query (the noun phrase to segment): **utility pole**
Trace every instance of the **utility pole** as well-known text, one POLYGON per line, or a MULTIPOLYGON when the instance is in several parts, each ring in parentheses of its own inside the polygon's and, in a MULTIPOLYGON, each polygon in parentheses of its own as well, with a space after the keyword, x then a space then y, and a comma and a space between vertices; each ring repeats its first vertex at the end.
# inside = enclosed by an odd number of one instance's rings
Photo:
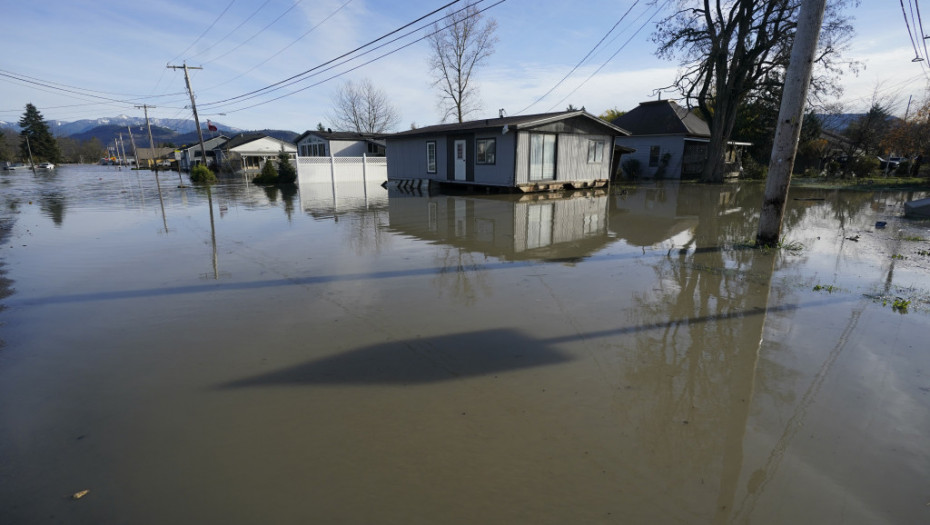
POLYGON ((190 97, 194 119, 198 135, 202 158, 202 162, 207 166, 207 159, 205 151, 204 141, 195 103, 195 97, 191 87, 188 71, 190 69, 204 69, 201 67, 191 67, 187 66, 185 61, 182 66, 177 66, 167 65, 167 67, 175 70, 180 69, 184 70, 186 84, 190 97))
POLYGON ((150 145, 151 155, 150 160, 153 164, 154 170, 157 176, 157 164, 155 161, 155 153, 154 142, 148 117, 147 110, 150 107, 155 108, 155 106, 149 106, 145 104, 141 105, 137 105, 134 107, 144 109, 146 124, 150 141, 150 145))
POLYGON ((812 68, 825 8, 826 0, 801 0, 796 31, 784 84, 782 99, 776 129, 756 241, 757 245, 772 246, 778 244, 792 170, 796 155, 804 107, 812 75, 812 68))

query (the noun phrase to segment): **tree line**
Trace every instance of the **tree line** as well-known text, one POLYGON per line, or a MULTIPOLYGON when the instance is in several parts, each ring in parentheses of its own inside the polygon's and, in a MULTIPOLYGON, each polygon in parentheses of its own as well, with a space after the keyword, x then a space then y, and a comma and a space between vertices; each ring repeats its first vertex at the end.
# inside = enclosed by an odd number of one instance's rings
POLYGON ((33 104, 28 103, 19 122, 21 130, 18 134, 7 130, 0 130, 0 161, 29 163, 31 158, 34 162, 69 163, 97 162, 100 158, 106 156, 106 149, 97 138, 81 141, 68 137, 54 137, 40 111, 33 104))

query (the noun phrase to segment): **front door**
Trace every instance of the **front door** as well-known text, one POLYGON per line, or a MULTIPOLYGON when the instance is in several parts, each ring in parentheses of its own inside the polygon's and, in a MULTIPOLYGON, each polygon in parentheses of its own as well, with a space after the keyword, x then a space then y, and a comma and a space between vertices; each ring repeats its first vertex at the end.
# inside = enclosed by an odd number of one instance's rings
POLYGON ((466 181, 466 168, 467 146, 467 140, 455 140, 453 145, 454 151, 454 179, 458 181, 466 181))

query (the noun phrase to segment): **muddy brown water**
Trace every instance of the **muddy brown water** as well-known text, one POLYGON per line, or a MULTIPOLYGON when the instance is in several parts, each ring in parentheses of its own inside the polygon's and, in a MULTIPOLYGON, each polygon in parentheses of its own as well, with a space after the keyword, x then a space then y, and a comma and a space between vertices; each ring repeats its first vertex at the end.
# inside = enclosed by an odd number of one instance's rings
POLYGON ((799 251, 745 249, 756 232, 760 185, 645 184, 620 192, 523 197, 390 194, 375 184, 262 189, 235 178, 207 188, 178 188, 177 176, 94 167, 65 166, 49 174, 0 173, 0 280, 8 288, 0 303, 0 523, 227 523, 529 523, 930 523, 930 255, 930 223, 903 220, 903 202, 926 194, 791 190, 784 237, 803 246, 799 251))

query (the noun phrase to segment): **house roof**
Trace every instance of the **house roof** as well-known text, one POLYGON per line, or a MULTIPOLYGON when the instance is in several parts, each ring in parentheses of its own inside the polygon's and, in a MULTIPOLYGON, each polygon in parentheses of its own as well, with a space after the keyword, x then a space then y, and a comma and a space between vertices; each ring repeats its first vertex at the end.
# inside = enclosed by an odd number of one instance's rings
POLYGON ((605 121, 585 111, 581 110, 516 116, 509 116, 496 118, 475 120, 466 122, 434 125, 410 130, 385 136, 388 139, 440 134, 455 132, 500 128, 506 126, 510 129, 526 129, 577 117, 589 119, 618 135, 630 135, 627 130, 605 121))
POLYGON ((710 133, 708 125, 691 111, 670 100, 641 102, 638 107, 624 114, 613 121, 615 125, 630 131, 634 135, 666 135, 670 134, 709 137, 710 133))
POLYGON ((296 144, 308 136, 314 135, 326 140, 332 141, 336 140, 341 141, 372 141, 383 138, 386 135, 382 133, 362 133, 346 131, 330 131, 308 130, 295 139, 296 144))
MULTIPOLYGON (((229 138, 223 135, 219 135, 219 136, 204 140, 204 149, 211 150, 229 140, 229 138)), ((194 143, 186 145, 178 149, 180 150, 192 150, 199 149, 200 145, 199 141, 194 143)))

